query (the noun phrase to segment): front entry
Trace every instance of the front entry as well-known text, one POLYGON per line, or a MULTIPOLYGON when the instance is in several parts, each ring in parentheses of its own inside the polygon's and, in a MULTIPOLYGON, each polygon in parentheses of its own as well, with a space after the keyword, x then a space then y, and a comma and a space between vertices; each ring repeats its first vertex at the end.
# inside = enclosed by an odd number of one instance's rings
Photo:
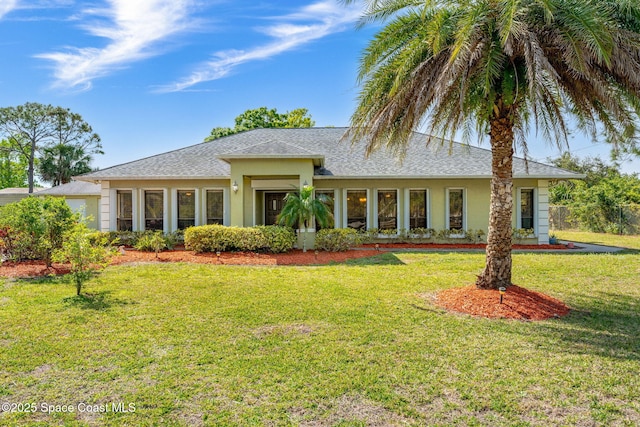
POLYGON ((280 213, 283 207, 284 203, 284 199, 288 193, 284 192, 268 192, 264 194, 265 206, 265 225, 277 225, 277 217, 280 213))

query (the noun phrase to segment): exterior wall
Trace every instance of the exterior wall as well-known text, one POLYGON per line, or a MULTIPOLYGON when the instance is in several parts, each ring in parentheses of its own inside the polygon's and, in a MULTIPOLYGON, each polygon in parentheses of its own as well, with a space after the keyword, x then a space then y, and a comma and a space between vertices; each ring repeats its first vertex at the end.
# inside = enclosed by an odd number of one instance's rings
POLYGON ((25 198, 30 196, 30 194, 26 193, 12 193, 8 194, 0 194, 0 206, 4 206, 11 203, 17 202, 25 198))
MULTIPOLYGON (((466 230, 481 229, 486 233, 488 229, 490 202, 490 179, 465 180, 463 179, 437 180, 339 180, 321 178, 313 182, 317 190, 334 189, 335 197, 335 218, 336 227, 346 227, 346 190, 367 190, 368 194, 367 217, 368 228, 377 228, 377 190, 398 190, 398 229, 409 229, 408 219, 409 193, 411 189, 427 189, 427 223, 429 227, 438 230, 447 228, 447 189, 464 189, 464 220, 466 230)), ((514 179, 514 205, 512 221, 512 227, 517 228, 520 205, 518 191, 523 188, 533 188, 537 214, 535 220, 535 235, 531 236, 534 242, 542 244, 548 243, 548 180, 514 179)))
POLYGON ((115 208, 111 206, 111 202, 115 199, 111 197, 110 186, 110 182, 108 181, 101 182, 100 214, 100 230, 104 232, 112 230, 110 226, 111 221, 112 217, 115 224, 115 208))
POLYGON ((98 230, 101 223, 100 200, 100 196, 66 196, 65 199, 68 204, 76 211, 81 207, 85 218, 92 218, 87 223, 87 227, 98 230))
POLYGON ((206 223, 206 190, 223 190, 224 206, 224 225, 230 225, 230 206, 229 199, 230 185, 229 180, 143 180, 137 181, 132 180, 128 181, 102 181, 101 219, 101 231, 114 231, 117 226, 117 203, 116 196, 118 190, 128 190, 132 191, 133 217, 133 230, 144 230, 145 223, 144 218, 144 191, 149 190, 163 190, 164 213, 163 224, 165 233, 175 231, 177 227, 177 210, 176 203, 178 190, 193 190, 195 194, 196 208, 195 217, 196 225, 202 225, 206 223))
POLYGON ((548 190, 549 180, 539 180, 538 183, 537 205, 538 229, 537 227, 538 239, 538 244, 549 244, 549 188, 548 190))
POLYGON ((252 226, 256 220, 254 200, 255 196, 252 181, 259 178, 268 180, 289 179, 296 179, 298 188, 306 182, 312 185, 314 168, 312 160, 308 159, 232 159, 231 164, 231 184, 236 183, 239 191, 231 193, 231 226, 252 226))
POLYGON ((447 220, 446 216, 447 194, 447 188, 464 189, 466 212, 465 218, 466 229, 483 229, 486 233, 489 215, 489 203, 490 197, 489 180, 399 180, 346 180, 316 179, 315 184, 316 190, 327 189, 336 189, 336 201, 339 217, 335 218, 336 226, 342 227, 346 225, 346 208, 345 203, 347 190, 368 190, 367 218, 368 228, 377 228, 377 190, 398 190, 398 229, 409 229, 408 218, 405 214, 408 204, 409 191, 413 189, 427 189, 428 226, 437 230, 446 228, 447 220))
MULTIPOLYGON (((401 179, 375 180, 346 180, 319 178, 313 179, 313 165, 311 160, 275 159, 260 160, 252 159, 233 159, 232 164, 232 176, 230 180, 197 180, 119 181, 103 182, 99 218, 102 231, 116 230, 116 190, 131 190, 133 206, 133 230, 144 230, 144 190, 162 190, 164 195, 164 231, 174 231, 177 227, 177 217, 176 198, 178 190, 194 190, 196 203, 196 225, 206 224, 206 189, 224 189, 224 225, 251 226, 264 223, 264 191, 288 191, 302 186, 305 181, 319 190, 334 189, 335 202, 334 215, 336 227, 346 227, 346 196, 348 190, 367 190, 367 228, 377 228, 377 190, 395 190, 397 194, 397 229, 409 229, 409 194, 412 189, 427 189, 427 226, 439 230, 447 228, 447 195, 449 189, 464 189, 464 222, 466 230, 479 229, 487 232, 489 213, 490 179, 465 180, 461 179, 439 180, 405 180, 401 179), (238 192, 233 192, 233 183, 238 184, 238 192)), ((512 226, 517 228, 520 205, 518 192, 524 188, 533 188, 536 212, 535 225, 536 234, 532 237, 539 243, 548 243, 548 181, 533 179, 515 179, 514 184, 514 210, 512 226)), ((313 242, 315 231, 312 227, 308 235, 308 243, 313 242)))

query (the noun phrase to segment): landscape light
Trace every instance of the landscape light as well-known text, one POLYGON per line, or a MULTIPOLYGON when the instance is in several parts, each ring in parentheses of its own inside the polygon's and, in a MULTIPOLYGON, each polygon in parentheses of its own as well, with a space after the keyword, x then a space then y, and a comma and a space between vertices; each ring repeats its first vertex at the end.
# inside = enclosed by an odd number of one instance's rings
POLYGON ((504 303, 503 302, 503 297, 506 292, 506 287, 499 287, 500 299, 500 304, 504 303))

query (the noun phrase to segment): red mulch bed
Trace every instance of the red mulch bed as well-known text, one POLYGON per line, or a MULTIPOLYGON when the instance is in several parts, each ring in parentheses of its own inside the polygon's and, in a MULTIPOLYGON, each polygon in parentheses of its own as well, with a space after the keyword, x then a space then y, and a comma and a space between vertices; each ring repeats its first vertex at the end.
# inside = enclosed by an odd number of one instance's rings
MULTIPOLYGON (((111 264, 118 265, 123 264, 165 262, 178 262, 235 265, 319 265, 378 255, 379 252, 368 250, 352 250, 344 252, 320 252, 316 255, 314 250, 304 253, 300 250, 295 250, 288 253, 278 254, 244 253, 225 252, 221 254, 220 259, 213 253, 196 254, 190 251, 180 250, 166 251, 159 253, 158 258, 151 252, 143 252, 131 249, 126 249, 124 254, 117 255, 112 258, 111 264)), ((45 263, 41 261, 25 261, 20 263, 10 262, 5 262, 0 265, 0 277, 33 277, 65 274, 69 272, 69 265, 55 264, 50 268, 46 268, 45 263)))
POLYGON ((61 275, 69 273, 70 267, 67 265, 55 263, 48 269, 43 261, 24 261, 16 263, 17 262, 5 261, 0 266, 0 277, 15 278, 23 278, 53 275, 61 275))
MULTIPOLYGON (((436 243, 378 243, 378 248, 403 249, 407 248, 424 249, 449 249, 453 250, 458 249, 475 249, 482 250, 486 249, 486 244, 478 243, 480 244, 467 243, 457 244, 459 243, 450 244, 444 243, 440 244, 436 243)), ((512 245, 512 249, 529 250, 560 250, 567 249, 567 246, 563 244, 557 244, 553 245, 549 244, 533 244, 531 245, 517 244, 512 245)), ((365 244, 361 247, 375 248, 377 244, 365 244)))
POLYGON ((503 303, 500 305, 500 294, 498 290, 486 290, 478 289, 474 285, 466 287, 447 289, 439 292, 436 296, 435 305, 450 311, 491 318, 503 318, 525 320, 541 320, 566 316, 570 310, 568 306, 561 301, 541 293, 533 291, 514 285, 509 286, 503 297, 503 303))
POLYGON ((287 253, 277 254, 242 252, 223 252, 218 260, 216 253, 207 253, 197 254, 191 251, 179 250, 161 252, 156 260, 155 253, 141 252, 135 250, 127 249, 124 255, 113 257, 112 264, 119 264, 137 262, 182 262, 212 264, 239 265, 319 265, 334 262, 341 262, 352 259, 375 256, 378 252, 352 250, 344 252, 319 252, 316 256, 315 251, 302 252, 298 249, 287 253))

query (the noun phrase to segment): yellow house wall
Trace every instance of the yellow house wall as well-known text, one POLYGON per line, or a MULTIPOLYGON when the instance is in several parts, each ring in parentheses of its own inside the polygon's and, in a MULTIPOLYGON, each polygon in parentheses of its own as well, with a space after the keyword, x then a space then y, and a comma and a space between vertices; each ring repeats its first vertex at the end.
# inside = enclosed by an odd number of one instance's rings
MULTIPOLYGON (((87 211, 95 212, 94 217, 102 220, 100 225, 103 231, 114 228, 112 207, 115 203, 110 199, 118 189, 137 191, 134 203, 138 214, 134 216, 134 229, 143 229, 144 190, 161 189, 165 191, 165 231, 173 231, 176 220, 175 198, 176 190, 196 190, 199 195, 197 225, 205 222, 205 201, 206 189, 225 188, 225 225, 250 226, 263 223, 263 192, 252 187, 252 180, 281 180, 302 186, 305 181, 319 189, 333 189, 336 197, 336 227, 344 227, 344 203, 347 190, 363 189, 368 191, 368 210, 369 226, 374 227, 376 212, 376 190, 398 190, 398 229, 409 229, 405 216, 405 209, 409 189, 428 189, 429 227, 439 230, 446 228, 447 189, 460 188, 465 189, 465 229, 482 229, 486 234, 489 220, 490 179, 407 180, 399 179, 378 180, 352 179, 348 180, 313 178, 313 162, 309 159, 232 159, 231 164, 231 180, 152 180, 108 181, 103 183, 101 215, 98 215, 98 198, 92 206, 87 206, 87 211), (233 182, 238 183, 238 190, 235 194, 231 188, 233 182)), ((514 212, 511 223, 515 229, 517 222, 518 201, 517 192, 520 188, 535 188, 539 213, 537 228, 538 239, 542 244, 548 237, 548 219, 545 212, 548 207, 547 181, 534 179, 515 179, 514 184, 514 212)), ((314 239, 311 232, 310 240, 314 239)))
POLYGON ((232 159, 231 164, 231 183, 238 183, 238 192, 231 195, 231 226, 250 226, 254 224, 254 218, 258 221, 256 213, 260 206, 254 205, 254 191, 251 187, 251 179, 281 178, 285 177, 289 178, 293 177, 297 178, 300 187, 305 181, 309 184, 313 183, 313 163, 311 159, 232 159))
MULTIPOLYGON (((336 223, 338 227, 342 227, 344 223, 343 207, 346 190, 368 190, 369 197, 367 214, 370 219, 369 224, 374 225, 372 220, 377 214, 374 201, 377 190, 398 190, 398 228, 408 228, 404 216, 406 190, 415 189, 427 189, 429 201, 429 226, 437 230, 445 229, 447 225, 446 211, 447 199, 447 189, 457 189, 461 188, 465 190, 465 219, 466 229, 481 229, 487 232, 489 217, 490 193, 490 179, 461 179, 439 180, 422 180, 418 179, 410 180, 393 179, 387 180, 357 180, 317 179, 314 183, 316 190, 327 189, 337 190, 336 199, 338 217, 336 223)), ((534 179, 514 179, 514 212, 512 218, 512 224, 515 229, 517 212, 516 199, 516 191, 520 188, 537 188, 541 181, 534 179)))
MULTIPOLYGON (((204 200, 207 189, 224 189, 227 198, 230 191, 230 180, 126 180, 102 181, 101 213, 101 223, 100 227, 102 231, 115 230, 115 202, 114 198, 117 190, 131 190, 134 194, 134 213, 133 224, 134 230, 144 230, 144 190, 163 190, 165 195, 164 232, 174 231, 177 218, 175 194, 179 190, 193 190, 197 193, 196 197, 199 202, 197 204, 196 225, 206 224, 206 204, 204 200)), ((225 211, 229 210, 228 202, 225 207, 225 211)))

